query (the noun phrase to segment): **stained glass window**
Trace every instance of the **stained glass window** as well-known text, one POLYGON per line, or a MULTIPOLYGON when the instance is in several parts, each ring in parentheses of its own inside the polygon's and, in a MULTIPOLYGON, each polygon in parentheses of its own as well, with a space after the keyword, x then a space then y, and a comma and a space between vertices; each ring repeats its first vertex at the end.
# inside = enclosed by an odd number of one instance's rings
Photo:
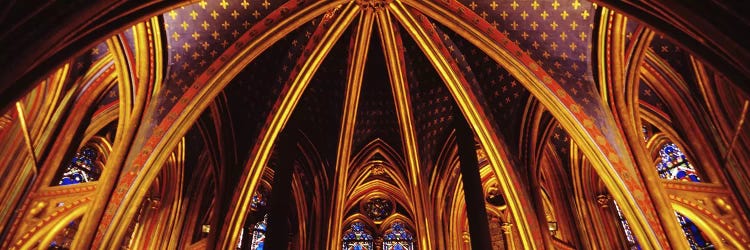
POLYGON ((696 182, 701 182, 696 172, 678 146, 673 143, 668 143, 663 146, 659 153, 662 161, 657 164, 657 170, 660 177, 664 179, 689 181, 696 182))
POLYGON ((57 184, 58 185, 69 185, 89 182, 98 180, 101 173, 101 170, 95 162, 98 156, 97 152, 92 148, 86 147, 77 152, 70 162, 66 166, 57 184))
POLYGON ((404 226, 402 222, 394 222, 391 227, 390 231, 383 236, 383 250, 410 250, 414 249, 413 245, 413 238, 412 234, 407 231, 404 226))
POLYGON ((264 248, 265 236, 267 224, 267 219, 268 215, 266 213, 263 220, 255 224, 254 228, 253 229, 253 235, 251 245, 251 250, 263 250, 264 248))
POLYGON ((262 192, 256 192, 252 197, 250 207, 251 205, 251 209, 256 210, 258 210, 265 207, 267 203, 266 193, 262 192))
POLYGON ((365 225, 360 222, 352 223, 350 229, 345 232, 343 238, 343 250, 373 250, 373 239, 372 235, 368 233, 365 229, 365 225))
MULTIPOLYGON (((657 169, 661 178, 672 180, 677 180, 693 182, 701 182, 700 178, 693 167, 688 160, 685 154, 683 154, 679 147, 673 143, 669 143, 664 145, 660 151, 661 162, 657 164, 657 169)), ((690 219, 676 212, 676 216, 691 247, 691 249, 713 249, 713 244, 707 240, 703 234, 690 219)))

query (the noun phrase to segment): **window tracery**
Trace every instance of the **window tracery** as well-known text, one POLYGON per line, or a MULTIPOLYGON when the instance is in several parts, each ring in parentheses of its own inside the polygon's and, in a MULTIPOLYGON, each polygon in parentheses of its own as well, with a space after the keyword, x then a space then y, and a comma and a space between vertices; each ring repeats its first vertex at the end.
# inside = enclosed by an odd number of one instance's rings
MULTIPOLYGON (((695 168, 691 165, 686 156, 676 144, 672 143, 668 143, 663 146, 659 152, 662 161, 657 164, 657 170, 661 178, 671 180, 676 180, 692 182, 701 182, 701 178, 697 174, 695 168)), ((713 249, 713 244, 707 240, 699 228, 688 218, 678 213, 675 213, 678 221, 689 244, 692 249, 713 249)))

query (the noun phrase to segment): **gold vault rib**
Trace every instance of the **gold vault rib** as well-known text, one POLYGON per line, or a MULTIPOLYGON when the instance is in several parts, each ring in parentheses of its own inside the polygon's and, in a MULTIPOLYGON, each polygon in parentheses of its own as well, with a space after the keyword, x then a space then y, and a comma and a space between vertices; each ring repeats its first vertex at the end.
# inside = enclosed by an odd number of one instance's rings
POLYGON ((427 249, 432 249, 431 233, 431 229, 429 221, 431 217, 425 215, 428 210, 426 203, 424 182, 422 177, 416 138, 416 132, 414 128, 414 122, 412 109, 406 77, 406 73, 403 69, 404 62, 400 60, 395 31, 393 25, 389 12, 381 11, 378 14, 379 32, 382 42, 392 90, 402 138, 406 155, 409 183, 411 190, 410 194, 415 202, 415 221, 417 226, 419 241, 422 248, 427 249))
POLYGON ((361 11, 358 25, 355 31, 354 50, 352 56, 352 61, 349 66, 347 73, 347 83, 345 93, 345 99, 343 111, 336 158, 334 190, 334 203, 332 207, 332 217, 330 215, 328 240, 329 246, 340 246, 342 238, 343 217, 345 212, 344 205, 346 201, 346 195, 351 156, 352 144, 361 89, 365 65, 367 58, 374 17, 372 8, 366 8, 361 11))

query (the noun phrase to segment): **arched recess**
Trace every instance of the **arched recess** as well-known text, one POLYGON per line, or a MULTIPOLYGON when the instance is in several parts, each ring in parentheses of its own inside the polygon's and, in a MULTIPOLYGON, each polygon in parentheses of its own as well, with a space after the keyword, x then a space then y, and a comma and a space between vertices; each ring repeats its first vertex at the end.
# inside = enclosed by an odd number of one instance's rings
MULTIPOLYGON (((375 139, 366 145, 358 152, 353 156, 350 162, 352 171, 346 174, 350 176, 345 190, 347 190, 347 197, 353 197, 354 188, 359 188, 369 180, 366 179, 374 174, 372 173, 381 173, 392 181, 396 188, 402 190, 409 190, 406 179, 405 162, 398 152, 381 139, 375 139), (376 167, 378 169, 373 171, 376 167)), ((405 193, 405 198, 411 196, 405 193)))
POLYGON ((463 232, 468 231, 468 227, 465 213, 465 209, 461 210, 465 204, 459 204, 463 198, 458 196, 458 190, 462 190, 459 168, 457 166, 458 157, 454 131, 446 139, 440 152, 435 162, 435 165, 429 176, 428 182, 429 198, 429 203, 433 204, 434 210, 434 214, 436 242, 433 243, 433 246, 440 249, 463 249, 466 245, 463 238, 463 232))
POLYGON ((325 248, 325 239, 327 219, 325 215, 328 213, 330 204, 330 195, 327 191, 331 186, 331 178, 329 175, 330 166, 322 160, 318 149, 315 145, 304 132, 300 130, 297 144, 301 155, 299 159, 299 167, 295 167, 292 183, 292 188, 294 195, 295 207, 297 216, 298 230, 299 237, 295 247, 302 249, 318 249, 325 248), (311 196, 311 193, 316 194, 311 196))

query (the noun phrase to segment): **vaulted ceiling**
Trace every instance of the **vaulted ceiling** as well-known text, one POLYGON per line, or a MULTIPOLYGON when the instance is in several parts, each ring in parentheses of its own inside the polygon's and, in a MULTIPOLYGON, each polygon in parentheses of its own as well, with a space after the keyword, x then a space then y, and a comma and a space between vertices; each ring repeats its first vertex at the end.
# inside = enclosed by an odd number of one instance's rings
MULTIPOLYGON (((558 81, 575 100, 581 103, 595 103, 584 107, 591 114, 601 113, 596 85, 592 82, 591 57, 595 6, 585 1, 466 1, 461 3, 504 34, 558 81)), ((233 49, 239 38, 258 22, 284 16, 284 8, 295 8, 294 3, 281 1, 203 1, 172 10, 163 15, 167 42, 169 66, 159 115, 163 115, 176 104, 178 99, 208 66, 228 60, 220 57, 227 50, 233 49)), ((290 33, 254 60, 224 89, 241 154, 249 151, 254 139, 262 127, 281 88, 294 77, 293 72, 301 66, 318 33, 331 27, 322 27, 321 16, 290 33)), ((422 22, 428 23, 463 71, 473 87, 481 89, 482 97, 511 152, 518 155, 522 123, 532 95, 508 71, 457 33, 423 16, 422 22)), ((461 114, 450 93, 429 60, 410 36, 394 20, 397 36, 401 43, 413 119, 420 159, 426 167, 432 165, 452 129, 453 117, 461 114)), ((351 62, 355 20, 335 44, 313 76, 290 120, 302 128, 328 162, 334 162, 341 123, 345 88, 347 83, 347 65, 351 62)), ((355 123, 352 152, 356 152, 378 137, 403 155, 404 147, 382 42, 374 31, 371 36, 355 123)), ((158 123, 164 116, 156 115, 153 122, 158 123)))

